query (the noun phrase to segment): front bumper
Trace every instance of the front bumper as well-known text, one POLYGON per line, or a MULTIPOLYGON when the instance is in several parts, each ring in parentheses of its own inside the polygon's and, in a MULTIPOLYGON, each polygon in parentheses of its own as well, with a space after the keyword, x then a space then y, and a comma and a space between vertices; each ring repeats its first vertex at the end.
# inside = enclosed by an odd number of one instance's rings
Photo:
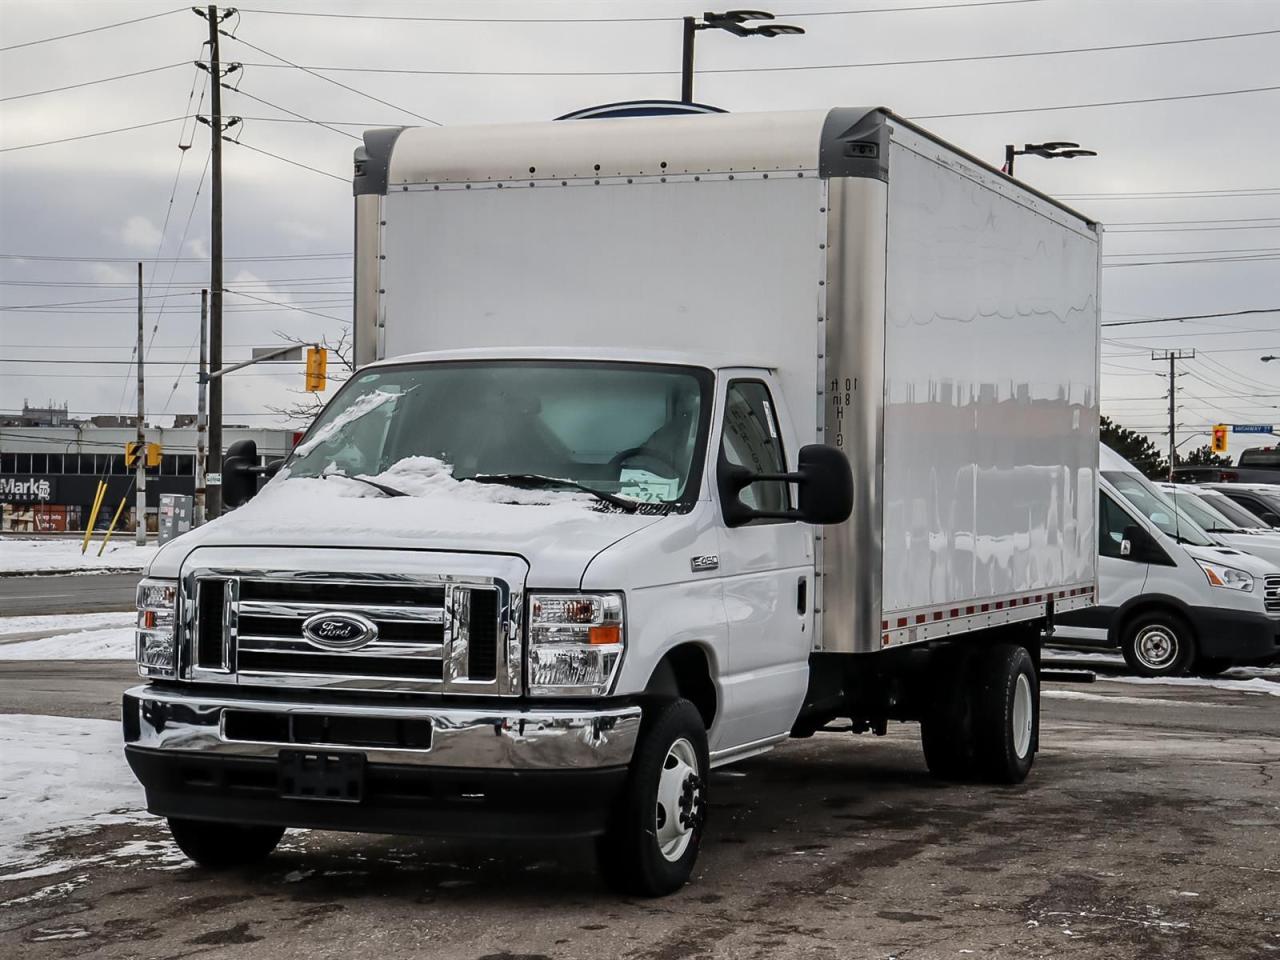
POLYGON ((613 801, 624 785, 642 713, 638 705, 598 709, 547 709, 424 707, 314 703, 291 698, 226 696, 142 685, 124 693, 123 716, 126 757, 146 791, 149 811, 160 815, 230 822, 392 833, 494 837, 594 835, 604 830, 613 801), (277 782, 280 750, 363 754, 365 791, 359 803, 284 797, 277 782))
POLYGON ((1223 608, 1194 607, 1189 610, 1196 633, 1198 652, 1205 657, 1229 659, 1238 663, 1265 663, 1280 657, 1280 621, 1264 614, 1223 608))

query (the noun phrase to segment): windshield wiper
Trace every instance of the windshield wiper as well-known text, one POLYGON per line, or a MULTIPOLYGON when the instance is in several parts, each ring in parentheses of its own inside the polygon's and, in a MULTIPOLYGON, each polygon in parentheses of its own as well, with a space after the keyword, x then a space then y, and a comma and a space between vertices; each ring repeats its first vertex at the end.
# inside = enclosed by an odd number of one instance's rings
POLYGON ((631 513, 635 513, 641 506, 640 502, 617 496, 585 485, 572 480, 536 474, 514 474, 481 474, 466 478, 478 483, 505 484, 521 487, 562 487, 576 489, 587 493, 602 501, 631 513))
POLYGON ((401 490, 361 476, 353 476, 340 473, 329 473, 325 474, 320 474, 322 478, 327 480, 331 477, 339 477, 343 479, 364 483, 378 490, 391 497, 406 497, 411 495, 401 490))

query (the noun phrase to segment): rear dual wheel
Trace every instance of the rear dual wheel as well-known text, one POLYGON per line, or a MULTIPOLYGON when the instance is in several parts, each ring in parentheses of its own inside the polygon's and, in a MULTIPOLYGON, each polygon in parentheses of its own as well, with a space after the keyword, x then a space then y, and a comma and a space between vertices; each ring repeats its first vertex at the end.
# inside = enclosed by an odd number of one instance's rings
POLYGON ((950 662, 935 683, 937 694, 933 708, 922 720, 922 742, 928 769, 938 779, 1009 784, 1022 783, 1031 769, 1038 744, 1039 712, 1039 687, 1035 665, 1027 648, 1012 644, 1000 644, 950 662))

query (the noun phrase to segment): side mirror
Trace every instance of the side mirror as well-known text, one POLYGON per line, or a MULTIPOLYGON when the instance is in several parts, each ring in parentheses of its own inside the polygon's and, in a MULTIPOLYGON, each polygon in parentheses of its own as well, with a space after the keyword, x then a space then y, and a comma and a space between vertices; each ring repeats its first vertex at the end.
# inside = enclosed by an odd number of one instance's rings
POLYGON ((718 467, 718 484, 724 516, 728 526, 742 525, 756 519, 773 519, 796 520, 814 524, 837 524, 845 521, 852 511, 853 483, 851 468, 845 455, 836 448, 819 444, 804 446, 799 453, 798 471, 791 473, 757 474, 747 468, 729 463, 722 455, 718 467), (760 511, 742 504, 740 492, 754 482, 780 482, 799 485, 799 509, 790 511, 760 511))
POLYGON ((1144 560, 1148 558, 1151 552, 1152 543, 1150 537, 1144 529, 1136 525, 1129 525, 1124 528, 1120 545, 1120 556, 1138 560, 1144 560))
POLYGON ((256 442, 252 440, 240 440, 230 446, 223 461, 222 491, 224 505, 229 508, 240 507, 256 494, 258 479, 261 469, 258 464, 256 442))

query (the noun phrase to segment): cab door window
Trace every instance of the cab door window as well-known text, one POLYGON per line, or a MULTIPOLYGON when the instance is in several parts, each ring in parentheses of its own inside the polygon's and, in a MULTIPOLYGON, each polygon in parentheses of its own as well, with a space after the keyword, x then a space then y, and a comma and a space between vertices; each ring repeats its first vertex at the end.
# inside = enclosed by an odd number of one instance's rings
POLYGON ((1100 496, 1099 551, 1101 556, 1128 560, 1136 558, 1121 553, 1121 545, 1126 527, 1137 525, 1114 500, 1104 492, 1100 496))
MULTIPOLYGON (((786 473, 786 460, 774 407, 767 387, 761 381, 739 380, 730 383, 727 390, 722 438, 721 455, 728 463, 746 468, 755 473, 786 473)), ((780 481, 750 483, 740 494, 741 503, 754 509, 765 511, 782 511, 791 509, 791 497, 788 483, 780 481)))

